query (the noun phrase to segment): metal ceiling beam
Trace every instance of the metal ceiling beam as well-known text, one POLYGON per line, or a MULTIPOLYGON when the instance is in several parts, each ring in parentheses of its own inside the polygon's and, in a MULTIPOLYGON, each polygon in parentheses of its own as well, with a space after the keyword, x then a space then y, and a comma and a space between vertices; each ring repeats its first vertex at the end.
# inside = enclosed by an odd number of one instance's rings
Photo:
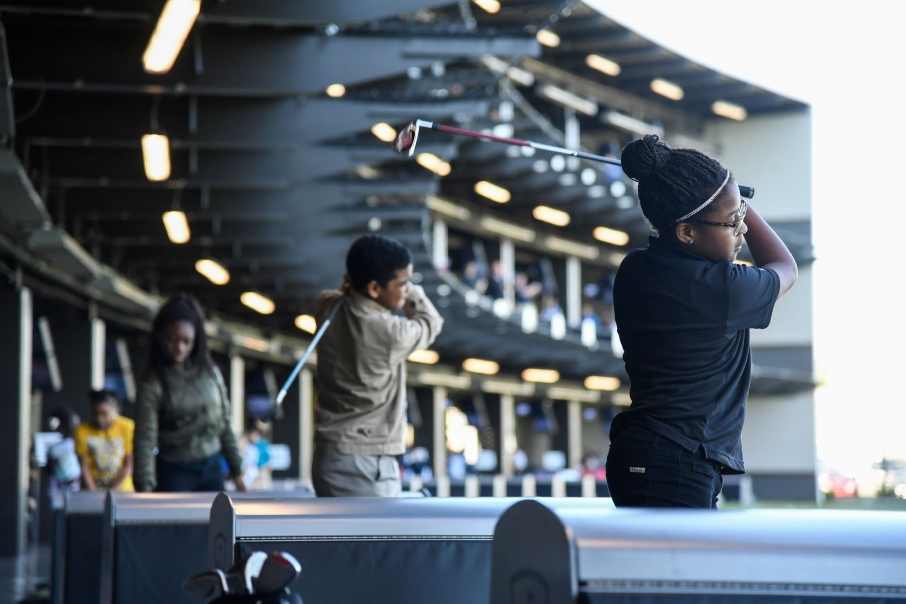
MULTIPOLYGON (((252 3, 240 2, 221 2, 202 5, 202 12, 198 18, 199 22, 233 24, 237 25, 306 26, 326 24, 351 24, 392 17, 401 13, 448 4, 448 0, 370 0, 366 3, 355 0, 334 0, 330 2, 300 2, 296 0, 256 0, 252 3)), ((121 0, 93 0, 89 3, 85 0, 22 0, 4 2, 0 7, 0 11, 12 13, 39 16, 61 16, 82 17, 87 19, 156 21, 161 9, 161 3, 157 0, 144 0, 125 2, 121 0)))
POLYGON ((135 44, 136 31, 116 31, 105 28, 85 28, 73 33, 69 28, 36 25, 31 27, 21 24, 10 38, 12 71, 16 78, 15 87, 40 88, 50 83, 70 83, 71 89, 90 90, 93 84, 110 85, 123 91, 236 96, 287 96, 305 94, 321 94, 330 84, 341 83, 350 86, 399 74, 414 66, 427 68, 435 61, 451 61, 490 54, 502 56, 539 55, 539 45, 535 38, 511 38, 492 36, 468 38, 429 38, 338 35, 333 37, 299 34, 290 30, 238 29, 220 26, 197 27, 187 47, 195 52, 182 52, 168 75, 146 74, 141 65, 141 46, 135 44))
MULTIPOLYGON (((175 142, 216 145, 309 143, 330 139, 339 139, 353 133, 366 132, 378 121, 398 125, 407 123, 415 117, 448 123, 455 116, 478 116, 487 114, 489 103, 484 100, 461 100, 403 104, 323 98, 305 100, 292 98, 179 97, 163 99, 158 108, 159 127, 175 142)), ((139 140, 141 136, 151 132, 150 118, 154 99, 144 95, 116 95, 107 102, 101 104, 95 96, 69 92, 47 92, 38 110, 37 119, 26 122, 24 134, 30 138, 44 137, 139 140)))

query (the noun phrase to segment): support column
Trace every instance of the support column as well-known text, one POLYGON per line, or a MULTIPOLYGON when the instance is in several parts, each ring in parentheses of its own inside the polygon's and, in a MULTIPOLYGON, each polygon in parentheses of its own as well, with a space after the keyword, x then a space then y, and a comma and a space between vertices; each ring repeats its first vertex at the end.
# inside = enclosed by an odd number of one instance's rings
POLYGON ((443 387, 433 387, 433 450, 432 454, 434 471, 435 478, 447 478, 446 434, 445 433, 445 421, 447 394, 447 389, 443 387))
POLYGON ((299 478, 301 483, 306 486, 312 486, 312 476, 311 471, 314 445, 313 441, 314 431, 314 395, 313 372, 307 368, 303 368, 298 376, 299 388, 299 404, 300 408, 299 417, 299 478))
POLYGON ((24 553, 27 545, 27 497, 29 474, 29 437, 31 400, 33 319, 31 291, 26 286, 18 290, 3 283, 0 287, 0 332, 4 336, 0 345, 0 407, 3 417, 0 427, 0 458, 7 461, 0 465, 0 557, 11 556, 24 553))
POLYGON ((233 432, 238 436, 242 434, 244 430, 245 390, 245 362, 243 357, 236 353, 230 354, 230 390, 231 412, 230 422, 233 432))
MULTIPOLYGON (((574 109, 564 108, 564 142, 567 149, 579 149, 581 144, 580 139, 580 124, 574 109)), ((567 160, 567 167, 569 171, 575 172, 579 170, 580 166, 580 159, 577 157, 569 157, 567 160)))
POLYGON ((513 462, 514 454, 517 448, 516 431, 515 403, 514 396, 510 394, 500 394, 500 438, 501 440, 500 471, 505 477, 509 478, 514 475, 514 469, 513 462))
POLYGON ((513 241, 509 239, 502 239, 500 243, 500 261, 504 282, 504 296, 511 310, 515 308, 515 247, 513 241))
POLYGON ((448 230, 446 222, 438 219, 434 221, 433 229, 432 252, 432 261, 436 269, 446 269, 449 257, 448 246, 448 230))
POLYGON ((570 328, 578 329, 580 327, 582 318, 582 289, 581 262, 577 257, 571 256, 566 259, 566 310, 567 322, 570 328))
POLYGON ((583 446, 582 441, 582 404, 578 401, 567 401, 568 455, 568 468, 578 469, 581 464, 583 446))
POLYGON ((103 390, 105 382, 106 358, 106 325, 103 319, 95 317, 91 317, 91 338, 90 342, 91 350, 91 388, 94 390, 103 390))

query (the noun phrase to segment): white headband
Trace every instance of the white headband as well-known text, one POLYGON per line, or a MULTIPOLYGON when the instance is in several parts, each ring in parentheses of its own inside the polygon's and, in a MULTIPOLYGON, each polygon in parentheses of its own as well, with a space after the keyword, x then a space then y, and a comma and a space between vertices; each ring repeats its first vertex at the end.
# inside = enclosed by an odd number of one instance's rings
POLYGON ((697 208, 691 212, 680 218, 676 220, 674 224, 678 224, 699 212, 711 203, 720 193, 724 187, 727 183, 731 172, 727 169, 727 173, 723 182, 714 194, 701 205, 697 208))

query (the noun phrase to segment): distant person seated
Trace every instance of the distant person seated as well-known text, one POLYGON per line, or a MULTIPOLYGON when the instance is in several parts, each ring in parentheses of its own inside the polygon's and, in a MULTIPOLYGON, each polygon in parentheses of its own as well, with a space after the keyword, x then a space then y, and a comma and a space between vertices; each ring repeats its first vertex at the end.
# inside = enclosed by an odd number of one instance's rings
POLYGON ((473 260, 469 260, 466 264, 463 270, 462 280, 464 284, 475 291, 480 294, 484 294, 488 287, 488 280, 481 276, 481 272, 478 263, 473 260))
POLYGON ((546 299, 545 301, 539 317, 542 322, 550 323, 556 315, 563 314, 563 311, 560 305, 557 297, 551 296, 546 299))
POLYGON ((76 451, 80 458, 83 480, 86 488, 91 491, 100 489, 111 490, 134 491, 132 478, 134 422, 130 419, 119 416, 119 397, 114 391, 102 390, 89 392, 92 415, 91 420, 79 425, 75 433, 76 451))
POLYGON ((76 421, 73 411, 68 407, 59 407, 49 418, 50 429, 61 434, 62 440, 49 448, 47 453, 48 465, 50 472, 50 491, 51 501, 58 494, 68 491, 76 491, 80 489, 81 468, 77 454, 73 434, 76 421))
POLYGON ((601 328, 601 322, 600 318, 593 308, 591 304, 585 303, 582 308, 582 322, 584 323, 587 319, 592 321, 595 326, 596 333, 600 334, 601 328))
POLYGON ((491 263, 491 273, 488 282, 486 293, 493 299, 499 299, 504 297, 505 287, 502 266, 499 260, 496 260, 491 263))
POLYGON ((516 274, 515 283, 515 299, 518 304, 523 304, 531 302, 543 291, 543 285, 539 282, 530 282, 528 275, 524 272, 520 272, 516 274))

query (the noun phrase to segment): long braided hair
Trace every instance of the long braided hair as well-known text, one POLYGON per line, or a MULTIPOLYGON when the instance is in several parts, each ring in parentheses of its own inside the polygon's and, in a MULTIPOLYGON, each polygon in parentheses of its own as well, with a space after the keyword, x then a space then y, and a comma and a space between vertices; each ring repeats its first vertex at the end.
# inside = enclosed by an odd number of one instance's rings
POLYGON ((201 370, 212 371, 213 363, 208 346, 204 325, 205 321, 203 310, 195 297, 185 293, 179 293, 172 297, 159 311, 153 323, 150 360, 147 374, 154 374, 159 380, 163 390, 165 407, 170 401, 170 395, 168 382, 165 376, 165 370, 172 362, 161 342, 165 330, 175 322, 186 322, 193 326, 195 333, 194 345, 189 355, 192 365, 201 370))
POLYGON ((621 156, 622 167, 627 176, 639 183, 638 191, 641 209, 645 217, 658 234, 667 234, 679 218, 696 209, 720 187, 727 175, 727 169, 715 159, 695 149, 673 149, 654 134, 650 134, 641 139, 634 140, 623 148, 621 156))

